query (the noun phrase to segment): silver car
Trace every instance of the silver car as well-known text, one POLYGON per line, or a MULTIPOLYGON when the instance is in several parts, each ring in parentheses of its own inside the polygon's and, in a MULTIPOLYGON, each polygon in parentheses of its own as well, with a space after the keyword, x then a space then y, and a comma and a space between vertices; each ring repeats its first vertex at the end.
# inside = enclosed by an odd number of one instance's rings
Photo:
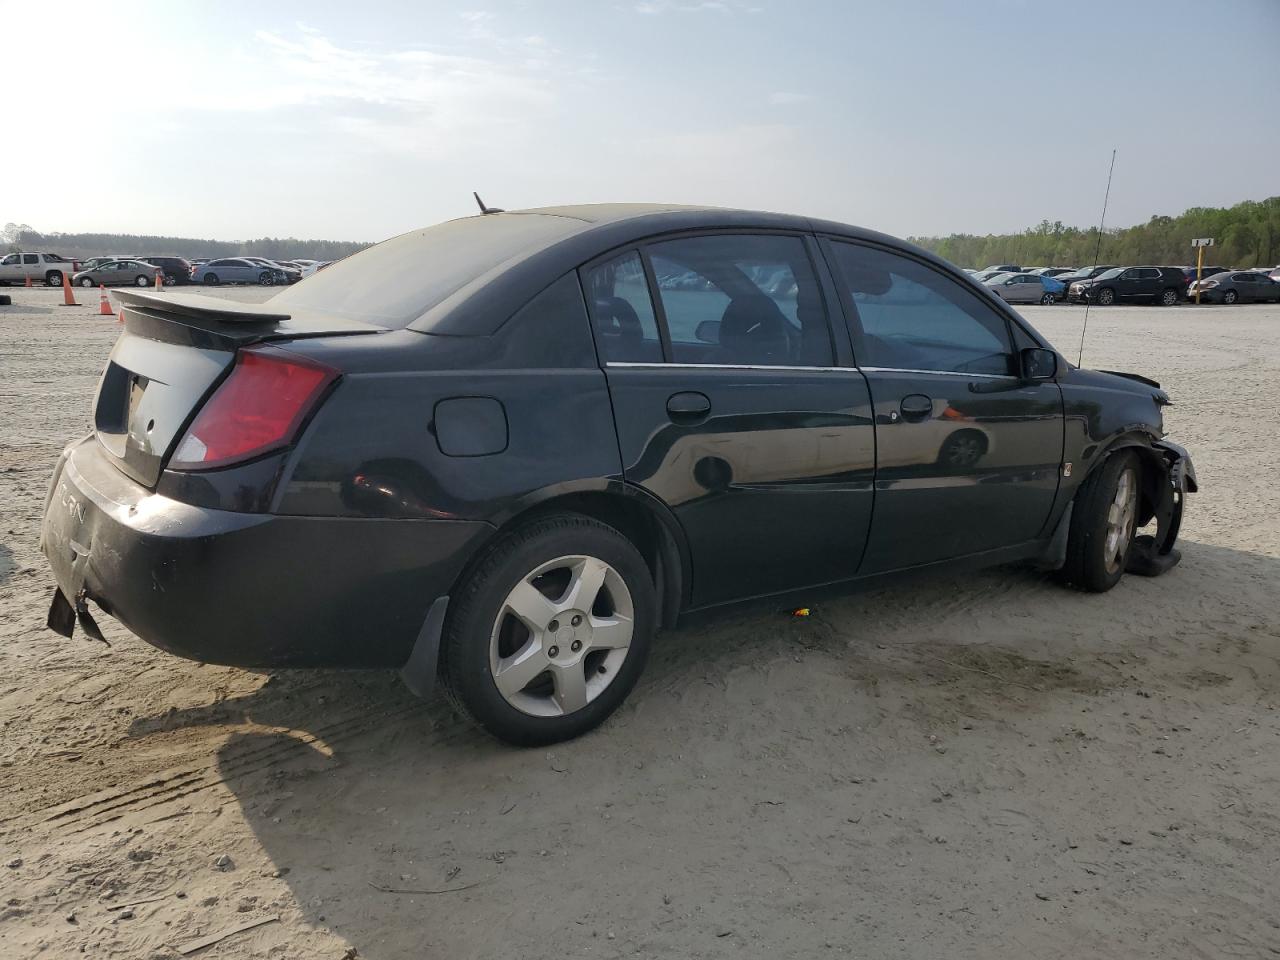
POLYGON ((1027 273, 999 274, 987 280, 985 285, 1007 302, 1053 304, 1056 299, 1055 294, 1049 291, 1039 275, 1027 273))
POLYGON ((133 285, 144 287, 154 284, 158 268, 151 264, 133 260, 116 260, 101 264, 92 269, 82 270, 72 276, 72 283, 85 287, 99 286, 133 285))

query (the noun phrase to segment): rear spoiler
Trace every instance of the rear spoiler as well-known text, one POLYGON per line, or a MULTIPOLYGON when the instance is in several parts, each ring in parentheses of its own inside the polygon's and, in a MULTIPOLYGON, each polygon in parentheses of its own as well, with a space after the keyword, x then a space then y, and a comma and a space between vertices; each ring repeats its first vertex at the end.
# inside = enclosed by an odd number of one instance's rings
POLYGON ((269 324, 282 323, 291 320, 291 314, 271 310, 264 304, 245 303, 195 294, 160 294, 122 289, 115 292, 116 299, 126 307, 200 319, 236 323, 269 324))
POLYGON ((295 314, 272 308, 270 303, 245 303, 197 294, 119 290, 113 294, 123 307, 126 330, 162 341, 209 344, 223 349, 246 345, 256 341, 387 332, 387 328, 371 322, 305 310, 295 314))

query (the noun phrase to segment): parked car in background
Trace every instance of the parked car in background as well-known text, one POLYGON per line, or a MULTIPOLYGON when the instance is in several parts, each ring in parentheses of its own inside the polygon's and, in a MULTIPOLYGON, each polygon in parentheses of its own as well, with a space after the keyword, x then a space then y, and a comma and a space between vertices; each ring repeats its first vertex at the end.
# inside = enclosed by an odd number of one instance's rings
POLYGON ((122 260, 132 260, 140 258, 130 254, 116 254, 118 255, 94 257, 80 262, 79 267, 79 271, 87 271, 95 269, 106 263, 122 260))
POLYGON ((1201 302, 1227 304, 1269 302, 1280 302, 1280 283, 1266 275, 1256 271, 1225 271, 1191 284, 1188 293, 1193 298, 1198 291, 1201 302))
POLYGON ((281 284, 297 282, 301 277, 301 271, 285 267, 274 261, 261 257, 247 256, 242 259, 252 262, 275 272, 275 282, 281 284))
POLYGON ((1025 272, 1021 266, 1009 264, 1003 265, 994 265, 986 267, 983 272, 995 272, 1018 273, 1025 272))
POLYGON ((65 275, 68 279, 79 268, 75 260, 69 260, 56 254, 19 252, 9 254, 0 259, 0 284, 17 283, 25 283, 28 276, 34 284, 42 281, 48 286, 60 286, 65 275))
MULTIPOLYGON (((162 650, 207 662, 276 669, 297 666, 396 668, 419 694, 440 681, 458 711, 512 744, 546 744, 579 735, 603 722, 625 699, 642 671, 655 630, 744 601, 779 605, 836 586, 879 585, 888 574, 1038 560, 1080 591, 1109 591, 1127 571, 1158 575, 1176 564, 1175 537, 1195 476, 1187 451, 1165 439, 1162 412, 1170 397, 1151 379, 1074 367, 1016 313, 947 263, 903 241, 838 223, 747 211, 612 204, 477 215, 409 233, 370 248, 258 305, 143 291, 121 292, 126 322, 97 389, 95 431, 65 446, 54 469, 40 540, 57 584, 46 623, 61 634, 98 633, 92 603, 162 650), (701 276, 699 287, 665 287, 656 277, 701 276)), ((1118 603, 1156 624, 1160 609, 1138 590, 1118 603)), ((1066 603, 1045 616, 1071 616, 1066 603)))
POLYGON ((283 273, 278 267, 264 265, 245 258, 224 258, 214 260, 194 268, 191 274, 191 282, 209 285, 218 285, 224 283, 258 284, 268 286, 275 285, 283 273))
POLYGON ((1058 277, 1075 272, 1076 268, 1048 267, 1037 271, 1040 276, 1058 277))
POLYGON ((163 271, 165 278, 165 283, 186 284, 191 282, 192 263, 184 258, 170 255, 146 255, 136 259, 155 265, 163 271))
POLYGON ((984 283, 995 278, 1016 272, 1002 269, 988 269, 972 274, 973 278, 980 283, 984 283))
MULTIPOLYGON (((72 283, 83 287, 131 285, 146 287, 154 285, 158 266, 142 260, 117 260, 107 262, 96 267, 78 272, 72 278, 72 283)), ((165 283, 172 284, 166 276, 165 283)))
MULTIPOLYGON (((1231 272, 1230 269, 1223 266, 1204 266, 1200 272, 1201 279, 1207 279, 1220 273, 1231 272)), ((1184 266, 1179 267, 1186 277, 1188 286, 1195 281, 1197 277, 1197 268, 1194 266, 1184 266)))
POLYGON ((301 277, 305 278, 325 269, 331 265, 333 261, 316 261, 303 268, 301 277))
POLYGON ((1119 302, 1160 304, 1166 306, 1177 305, 1185 296, 1185 279, 1180 269, 1175 267, 1135 266, 1111 269, 1093 279, 1073 283, 1071 289, 1088 301, 1104 306, 1119 302))
MULTIPOLYGON (((1015 274, 1000 274, 986 282, 986 286, 1003 299, 1012 303, 1039 303, 1047 305, 1054 303, 1058 295, 1046 286, 1045 278, 1029 273, 1017 273, 1015 274)), ((1061 288, 1061 283, 1054 283, 1057 288, 1061 288)))
POLYGON ((1056 278, 1065 285, 1064 299, 1070 301, 1077 301, 1082 299, 1078 290, 1073 290, 1077 284, 1090 280, 1110 270, 1115 269, 1114 265, 1101 265, 1094 267, 1084 267, 1070 273, 1060 275, 1056 278))

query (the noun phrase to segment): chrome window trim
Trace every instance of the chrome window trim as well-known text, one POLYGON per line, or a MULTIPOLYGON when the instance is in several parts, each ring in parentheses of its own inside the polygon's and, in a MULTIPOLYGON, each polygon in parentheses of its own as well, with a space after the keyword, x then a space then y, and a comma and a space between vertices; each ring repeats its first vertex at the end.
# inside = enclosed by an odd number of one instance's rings
POLYGON ((858 372, 858 368, 853 367, 779 365, 757 364, 720 364, 664 362, 641 362, 607 361, 605 367, 653 369, 712 369, 745 370, 803 371, 858 372))
POLYGON ((678 363, 609 361, 604 365, 609 368, 654 369, 714 369, 739 370, 793 371, 905 373, 999 380, 1017 380, 1016 376, 973 373, 958 371, 947 371, 867 366, 858 367, 802 366, 789 365, 678 363))
POLYGON ((933 375, 1000 380, 1017 380, 1017 376, 1009 375, 998 375, 964 372, 966 371, 951 371, 880 367, 872 366, 865 366, 858 368, 865 372, 879 372, 933 375))

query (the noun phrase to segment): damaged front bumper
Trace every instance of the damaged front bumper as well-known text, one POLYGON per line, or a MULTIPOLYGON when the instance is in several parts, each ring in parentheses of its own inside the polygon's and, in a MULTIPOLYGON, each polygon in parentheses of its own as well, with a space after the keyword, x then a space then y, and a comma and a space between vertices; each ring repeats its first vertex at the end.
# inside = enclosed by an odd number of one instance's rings
POLYGON ((1156 534, 1144 534, 1135 538, 1128 555, 1125 571, 1144 576, 1157 576, 1168 571, 1180 561, 1181 555, 1175 547, 1183 516, 1186 494, 1198 492, 1198 483, 1191 458, 1186 448, 1167 440, 1158 440, 1151 445, 1165 467, 1165 477, 1159 485, 1154 505, 1154 519, 1157 525, 1156 534))

